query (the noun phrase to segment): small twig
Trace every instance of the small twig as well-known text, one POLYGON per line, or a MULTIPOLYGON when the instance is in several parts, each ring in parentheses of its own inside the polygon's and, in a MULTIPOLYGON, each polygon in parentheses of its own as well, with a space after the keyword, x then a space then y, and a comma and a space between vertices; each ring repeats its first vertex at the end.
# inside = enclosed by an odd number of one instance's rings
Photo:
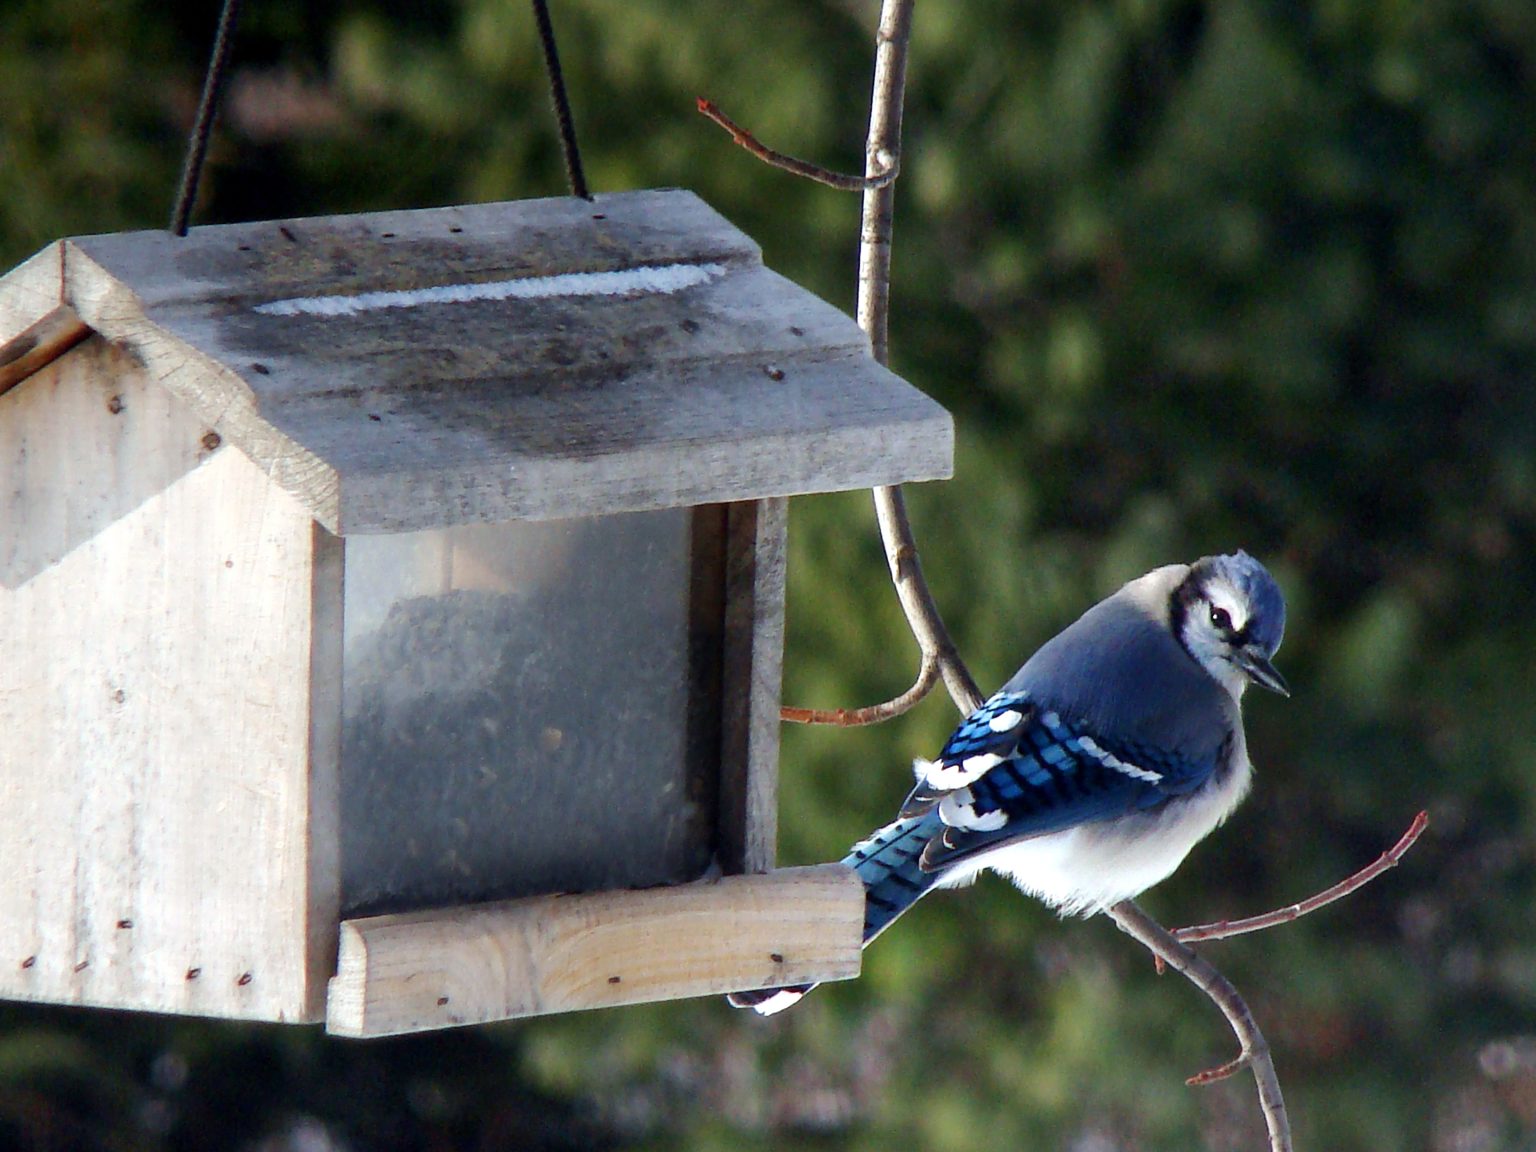
POLYGON ((550 88, 551 101, 555 114, 571 195, 586 200, 591 199, 583 168, 570 104, 560 63, 555 35, 546 0, 533 0, 533 8, 550 88))
POLYGON ((925 653, 916 680, 911 687, 899 695, 882 703, 857 709, 815 709, 787 706, 781 708, 781 718, 783 722, 848 727, 869 725, 893 719, 907 712, 924 698, 938 681, 940 674, 939 664, 925 653))
POLYGON ((1251 1056, 1246 1051, 1227 1063, 1220 1066, 1202 1071, 1186 1078, 1186 1085, 1193 1087, 1206 1086, 1229 1078, 1251 1065, 1251 1056))
POLYGON ((241 0, 225 0, 211 53, 198 108, 190 133, 182 171, 168 229, 176 236, 186 236, 200 182, 209 141, 223 90, 229 57, 234 42, 241 0))
POLYGON ((861 192, 871 188, 883 187, 893 182, 898 174, 899 167, 891 157, 880 171, 862 177, 838 172, 767 147, 752 134, 728 117, 710 100, 700 97, 696 102, 698 111, 730 133, 734 142, 759 159, 771 166, 838 190, 861 192))
POLYGON ((1428 812, 1421 811, 1396 844, 1371 864, 1331 887, 1303 901, 1263 914, 1236 920, 1227 920, 1177 929, 1171 934, 1183 943, 1224 939, 1291 922, 1348 895, 1397 865, 1426 829, 1429 822, 1428 812))
POLYGON ((1135 902, 1126 899, 1106 911, 1119 928, 1145 946, 1158 960, 1184 975, 1216 1004, 1228 1021, 1240 1044, 1240 1053, 1233 1061, 1190 1077, 1186 1083, 1202 1086, 1225 1078, 1246 1067, 1253 1072, 1268 1133, 1271 1152, 1292 1152, 1288 1115, 1269 1047, 1248 1007, 1233 985, 1211 965, 1151 918, 1135 902))

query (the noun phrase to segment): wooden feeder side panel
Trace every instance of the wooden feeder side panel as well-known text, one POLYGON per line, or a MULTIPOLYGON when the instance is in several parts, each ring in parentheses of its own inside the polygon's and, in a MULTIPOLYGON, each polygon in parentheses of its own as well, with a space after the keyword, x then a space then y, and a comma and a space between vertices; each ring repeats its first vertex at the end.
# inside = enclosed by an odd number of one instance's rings
POLYGON ((723 680, 726 711, 722 721, 719 852, 722 867, 728 872, 766 872, 773 868, 776 859, 779 720, 784 631, 785 573, 787 542, 787 499, 772 498, 728 505, 723 680))
POLYGON ((94 336, 0 397, 0 732, 0 995, 10 998, 273 1020, 310 1020, 320 1015, 335 931, 334 811, 334 753, 324 723, 312 729, 310 688, 317 591, 325 612, 340 610, 340 543, 317 531, 306 508, 160 386, 141 362, 94 336))

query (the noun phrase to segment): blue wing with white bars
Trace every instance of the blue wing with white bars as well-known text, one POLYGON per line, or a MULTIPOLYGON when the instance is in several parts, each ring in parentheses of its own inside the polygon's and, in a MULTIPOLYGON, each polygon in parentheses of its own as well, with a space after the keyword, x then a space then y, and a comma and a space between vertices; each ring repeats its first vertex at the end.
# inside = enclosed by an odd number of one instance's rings
POLYGON ((935 760, 917 762, 919 780, 900 812, 902 820, 934 812, 944 826, 922 852, 921 868, 934 873, 1011 840, 1041 835, 1159 805, 1169 799, 1194 791, 1209 778, 1226 753, 1198 761, 1132 742, 1107 740, 1088 732, 1035 701, 1024 691, 1006 691, 995 694, 962 722, 935 760))

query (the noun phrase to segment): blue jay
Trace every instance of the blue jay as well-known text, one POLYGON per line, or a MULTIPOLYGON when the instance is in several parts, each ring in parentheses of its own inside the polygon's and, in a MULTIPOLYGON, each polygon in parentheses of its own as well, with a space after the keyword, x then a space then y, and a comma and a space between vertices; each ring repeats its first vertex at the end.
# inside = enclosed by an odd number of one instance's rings
MULTIPOLYGON (((1252 783, 1239 702, 1249 682, 1289 696, 1287 685, 1271 662, 1284 634, 1285 606, 1281 591, 1261 563, 1242 552, 1157 569, 1126 584, 1040 648, 1003 687, 961 722, 936 759, 915 761, 916 784, 895 820, 854 847, 843 862, 856 870, 866 886, 865 947, 930 889, 966 884, 988 867, 1066 915, 1091 916, 1169 877, 1196 843, 1227 819, 1252 783)), ((792 1005, 811 985, 735 993, 730 1002, 769 1015, 792 1005)))

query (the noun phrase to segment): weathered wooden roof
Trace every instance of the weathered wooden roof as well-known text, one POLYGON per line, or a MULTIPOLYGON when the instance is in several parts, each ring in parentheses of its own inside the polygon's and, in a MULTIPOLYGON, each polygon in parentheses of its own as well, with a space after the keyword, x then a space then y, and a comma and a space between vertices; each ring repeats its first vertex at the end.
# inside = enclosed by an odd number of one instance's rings
POLYGON ((408 530, 463 522, 570 516, 944 478, 952 468, 952 424, 945 410, 872 360, 863 335, 846 315, 762 266, 759 247, 690 192, 667 190, 347 216, 203 227, 182 238, 156 231, 61 240, 0 280, 0 393, 92 331, 133 350, 163 385, 305 501, 323 525, 342 533, 408 530))

